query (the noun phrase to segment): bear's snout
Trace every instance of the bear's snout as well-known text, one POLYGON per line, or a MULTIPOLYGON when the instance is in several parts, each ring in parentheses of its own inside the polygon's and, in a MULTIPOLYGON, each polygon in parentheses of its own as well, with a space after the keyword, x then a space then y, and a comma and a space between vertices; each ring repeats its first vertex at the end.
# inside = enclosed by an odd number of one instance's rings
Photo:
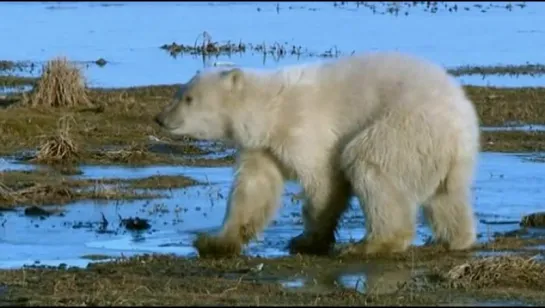
POLYGON ((160 126, 160 127, 164 127, 165 115, 162 113, 157 114, 154 118, 154 122, 160 126))

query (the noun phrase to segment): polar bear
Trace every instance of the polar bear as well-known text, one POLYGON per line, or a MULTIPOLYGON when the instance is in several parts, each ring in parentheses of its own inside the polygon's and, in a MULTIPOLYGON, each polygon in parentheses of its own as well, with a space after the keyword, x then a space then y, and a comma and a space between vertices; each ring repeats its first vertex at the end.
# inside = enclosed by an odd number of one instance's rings
POLYGON ((396 52, 374 52, 343 57, 338 59, 272 69, 213 68, 198 73, 188 82, 180 87, 173 102, 156 115, 155 122, 173 135, 184 135, 203 140, 224 140, 236 145, 239 153, 234 182, 229 196, 226 215, 221 231, 215 235, 200 234, 194 243, 201 255, 237 255, 248 242, 265 228, 280 206, 285 180, 298 180, 306 197, 302 210, 303 232, 289 241, 290 253, 323 254, 331 253, 340 219, 353 195, 357 197, 365 215, 365 238, 343 251, 367 254, 403 252, 409 247, 415 234, 417 213, 421 205, 434 235, 434 242, 453 250, 466 250, 475 243, 476 233, 471 198, 471 187, 480 146, 479 120, 474 107, 461 86, 441 66, 415 56, 396 52))

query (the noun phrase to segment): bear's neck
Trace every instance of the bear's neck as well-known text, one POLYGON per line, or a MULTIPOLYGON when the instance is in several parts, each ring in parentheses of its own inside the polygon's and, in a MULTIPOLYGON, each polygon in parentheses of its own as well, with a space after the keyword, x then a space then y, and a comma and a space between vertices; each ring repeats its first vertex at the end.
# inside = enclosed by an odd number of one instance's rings
POLYGON ((240 111, 232 120, 232 136, 233 140, 238 146, 249 149, 267 148, 275 130, 276 122, 276 115, 274 109, 264 105, 262 108, 250 108, 240 111))
POLYGON ((240 105, 236 107, 237 111, 233 116, 231 120, 231 131, 233 140, 238 146, 248 149, 261 149, 270 147, 271 141, 278 130, 278 125, 282 120, 278 118, 281 98, 280 93, 285 90, 283 85, 276 84, 264 76, 260 78, 255 78, 255 84, 249 85, 250 88, 243 92, 250 94, 240 99, 240 105))

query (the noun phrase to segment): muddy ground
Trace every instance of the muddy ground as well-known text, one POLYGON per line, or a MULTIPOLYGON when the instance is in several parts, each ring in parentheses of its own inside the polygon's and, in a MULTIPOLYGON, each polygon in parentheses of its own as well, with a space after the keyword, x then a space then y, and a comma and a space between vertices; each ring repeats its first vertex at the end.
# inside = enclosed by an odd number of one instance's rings
POLYGON ((296 256, 287 258, 269 259, 244 257, 220 260, 183 258, 170 255, 145 255, 129 258, 122 258, 114 262, 91 264, 86 269, 61 267, 27 267, 22 269, 0 271, 0 304, 7 305, 314 305, 493 305, 545 305, 545 296, 542 292, 545 282, 542 278, 545 273, 542 251, 535 249, 524 249, 519 240, 502 239, 510 242, 510 256, 502 256, 502 250, 491 243, 479 248, 481 255, 475 258, 475 252, 446 253, 442 248, 432 247, 415 248, 406 253, 392 256, 378 256, 371 258, 325 258, 296 256))
MULTIPOLYGON (((240 257, 235 259, 215 260, 176 257, 167 255, 151 255, 120 259, 114 262, 92 264, 87 268, 28 268, 0 271, 0 305, 362 305, 509 304, 545 304, 544 286, 545 264, 540 246, 545 244, 544 237, 525 237, 528 231, 524 229, 519 232, 501 235, 493 242, 477 247, 471 252, 450 253, 436 247, 415 248, 402 255, 341 259, 335 256, 320 258, 297 256, 274 259, 240 257)), ((115 200, 158 197, 145 189, 167 189, 192 186, 197 182, 184 176, 156 176, 140 179, 78 180, 68 176, 77 174, 80 164, 230 166, 233 162, 232 153, 221 144, 203 146, 194 140, 173 140, 154 125, 152 118, 173 97, 175 85, 116 89, 90 89, 88 93, 92 107, 53 108, 23 106, 21 93, 5 95, 0 98, 0 155, 38 164, 52 165, 53 169, 30 171, 7 171, 0 174, 0 210, 10 210, 23 206, 66 205, 81 199, 115 200), (44 146, 61 135, 68 138, 76 145, 72 151, 60 158, 39 155, 44 146), (70 126, 60 126, 60 119, 71 122, 70 126)), ((501 126, 510 123, 545 124, 545 88, 500 88, 467 86, 468 95, 475 103, 483 126, 501 126)), ((483 151, 514 152, 544 151, 545 147, 545 131, 483 131, 482 138, 483 151)), ((34 85, 34 78, 0 77, 0 86, 34 85)), ((88 256, 97 260, 101 256, 88 256)))

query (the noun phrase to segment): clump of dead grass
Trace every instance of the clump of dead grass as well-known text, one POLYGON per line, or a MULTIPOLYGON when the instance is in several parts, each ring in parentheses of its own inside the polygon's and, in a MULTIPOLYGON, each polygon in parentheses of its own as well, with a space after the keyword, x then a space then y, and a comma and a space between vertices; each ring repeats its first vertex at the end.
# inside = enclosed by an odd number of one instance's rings
POLYGON ((545 263, 539 260, 539 255, 534 257, 512 256, 499 256, 475 259, 463 264, 458 265, 441 275, 452 287, 460 288, 481 288, 505 286, 536 288, 542 288, 545 284, 543 278, 545 275, 545 263))
POLYGON ((81 183, 70 181, 61 181, 56 183, 46 184, 37 183, 20 187, 13 187, 0 183, 0 210, 9 210, 22 205, 40 206, 47 205, 62 205, 81 200, 101 200, 105 201, 114 200, 124 200, 149 199, 165 197, 165 194, 146 192, 140 193, 133 189, 127 189, 120 187, 110 187, 96 183, 81 183))
POLYGON ((526 227, 533 228, 531 227, 538 228, 545 228, 545 212, 537 212, 539 213, 534 213, 523 217, 520 224, 521 226, 526 227))
POLYGON ((95 153, 95 158, 100 161, 104 161, 104 160, 118 163, 131 164, 135 164, 143 161, 150 162, 154 162, 157 160, 157 156, 150 152, 147 145, 134 143, 126 148, 116 150, 102 151, 95 153))
POLYGON ((1 182, 0 183, 0 203, 3 203, 12 204, 16 202, 17 202, 16 195, 13 194, 13 190, 9 187, 1 182))
POLYGON ((70 123, 75 123, 75 119, 71 116, 64 116, 59 119, 57 133, 47 138, 40 148, 36 156, 33 161, 40 163, 56 164, 61 163, 69 163, 74 162, 80 157, 80 149, 76 143, 70 136, 71 127, 70 123))
POLYGON ((29 105, 35 107, 72 107, 91 106, 92 104, 87 92, 84 76, 79 68, 75 64, 71 63, 64 57, 58 57, 46 63, 43 68, 41 76, 30 94, 24 96, 22 101, 24 105, 29 105))
POLYGON ((101 181, 95 181, 89 189, 78 191, 79 195, 82 199, 86 198, 96 200, 122 200, 145 199, 151 199, 155 198, 164 197, 164 194, 153 193, 147 192, 139 193, 136 189, 126 188, 119 184, 108 184, 101 181))
POLYGON ((75 196, 71 189, 63 185, 36 184, 18 189, 14 189, 0 183, 0 208, 10 208, 14 206, 23 204, 32 205, 54 203, 62 204, 72 200, 75 196))

